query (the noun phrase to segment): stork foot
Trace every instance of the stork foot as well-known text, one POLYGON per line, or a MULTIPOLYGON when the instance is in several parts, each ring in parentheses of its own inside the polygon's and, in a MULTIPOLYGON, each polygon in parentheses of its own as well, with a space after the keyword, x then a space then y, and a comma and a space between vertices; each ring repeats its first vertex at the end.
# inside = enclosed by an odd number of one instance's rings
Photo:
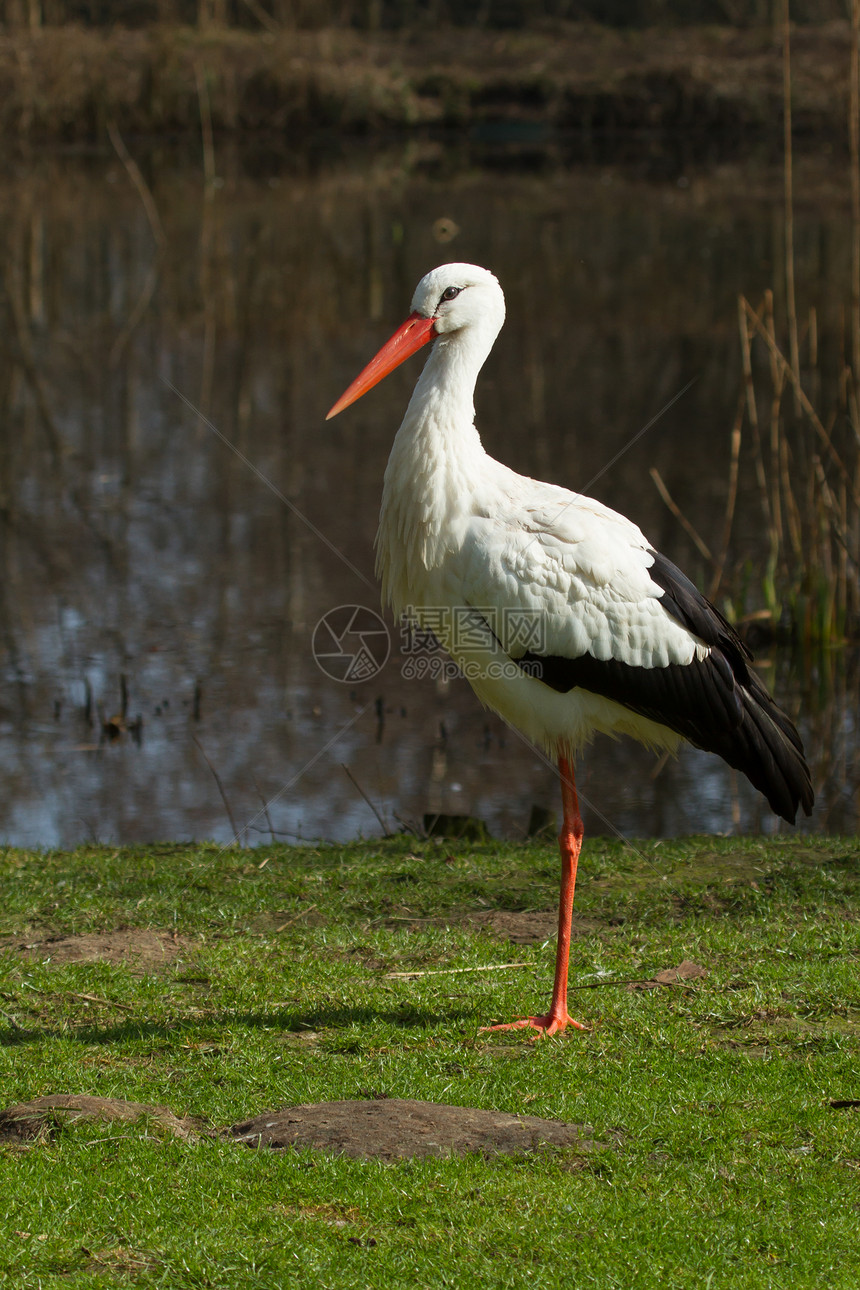
POLYGON ((481 1027, 480 1032, 527 1028, 535 1029, 539 1036, 544 1035, 548 1036, 563 1030, 569 1026, 579 1030, 585 1030, 586 1026, 573 1019, 565 1009, 562 1013, 551 1011, 547 1014, 528 1017, 513 1022, 481 1027))

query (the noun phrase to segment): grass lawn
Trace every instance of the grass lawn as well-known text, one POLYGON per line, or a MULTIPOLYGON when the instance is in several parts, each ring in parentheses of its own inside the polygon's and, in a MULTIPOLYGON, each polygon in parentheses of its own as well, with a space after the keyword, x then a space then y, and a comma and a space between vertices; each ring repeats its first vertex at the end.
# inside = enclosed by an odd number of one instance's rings
POLYGON ((479 1025, 546 1008, 551 986, 558 859, 553 845, 476 845, 401 838, 346 846, 220 851, 212 846, 87 847, 71 853, 0 852, 0 1108, 49 1093, 89 1093, 166 1106, 220 1127, 287 1104, 383 1096, 483 1107, 590 1124, 599 1145, 589 1152, 410 1160, 395 1163, 248 1149, 217 1138, 179 1142, 150 1122, 73 1125, 26 1149, 0 1148, 0 1287, 329 1287, 856 1287, 860 1282, 860 1108, 831 1103, 860 1101, 860 844, 854 839, 697 839, 626 846, 594 838, 582 855, 571 960, 571 1011, 591 1029, 535 1042, 524 1032, 479 1033, 479 1025), (686 959, 707 969, 704 978, 648 990, 628 987, 686 959), (120 947, 142 945, 141 928, 159 932, 165 959, 124 957, 120 947), (115 934, 107 959, 86 962, 74 957, 107 931, 115 934))

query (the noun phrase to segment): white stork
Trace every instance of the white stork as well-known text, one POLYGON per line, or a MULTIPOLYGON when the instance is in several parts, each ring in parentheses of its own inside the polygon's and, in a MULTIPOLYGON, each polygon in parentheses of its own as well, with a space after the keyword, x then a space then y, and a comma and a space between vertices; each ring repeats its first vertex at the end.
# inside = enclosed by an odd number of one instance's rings
POLYGON ((574 753, 596 732, 631 735, 651 747, 675 750, 683 737, 743 772, 778 814, 793 824, 799 804, 809 814, 814 797, 798 731, 747 666, 752 656, 724 617, 671 562, 654 550, 634 523, 595 500, 517 474, 487 454, 474 424, 473 396, 476 380, 505 319, 504 296, 495 275, 482 267, 452 262, 432 270, 418 283, 409 317, 329 411, 329 418, 344 410, 425 343, 435 342, 394 441, 385 475, 377 544, 377 565, 386 604, 433 630, 470 681, 480 700, 558 760, 564 819, 559 839, 562 867, 554 988, 549 1013, 508 1023, 547 1034, 575 1025, 567 1010, 567 977, 575 878, 583 831, 573 772, 574 753))

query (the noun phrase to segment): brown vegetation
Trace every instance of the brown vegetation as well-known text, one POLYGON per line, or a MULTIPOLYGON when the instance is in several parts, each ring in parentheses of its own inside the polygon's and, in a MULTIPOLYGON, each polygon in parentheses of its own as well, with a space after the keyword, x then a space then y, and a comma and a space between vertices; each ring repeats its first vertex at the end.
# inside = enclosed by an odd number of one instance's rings
MULTIPOLYGON (((470 30, 467 41, 458 29, 368 33, 346 28, 312 31, 151 26, 133 30, 68 26, 10 30, 0 35, 0 126, 8 140, 78 142, 104 139, 110 122, 129 133, 172 133, 199 129, 203 118, 218 132, 269 131, 296 136, 313 129, 360 131, 409 127, 458 127, 514 121, 549 130, 705 130, 721 133, 737 146, 749 137, 780 136, 782 123, 782 69, 780 45, 770 28, 742 30, 723 27, 630 31, 561 22, 551 28, 507 31, 470 30)), ((794 138, 808 134, 845 140, 850 28, 844 21, 796 30, 792 55, 794 138)))
MULTIPOLYGON (((351 26, 366 30, 415 28, 432 29, 446 23, 471 28, 520 28, 551 19, 585 19, 620 27, 715 23, 750 27, 778 20, 783 0, 520 0, 0 0, 0 25, 34 28, 77 21, 96 26, 141 26, 155 22, 205 26, 226 25, 270 30, 351 26)), ((793 19, 804 23, 828 21, 844 14, 839 0, 792 0, 793 19)))
MULTIPOLYGON (((234 26, 271 31, 346 26, 367 30, 416 29, 431 30, 445 24, 484 29, 521 28, 552 20, 589 20, 623 28, 717 23, 738 26, 759 26, 780 20, 783 0, 0 0, 0 25, 30 29, 78 21, 94 26, 142 26, 157 22, 177 25, 234 26)), ((793 0, 792 17, 802 23, 824 22, 844 15, 840 0, 793 0)))
POLYGON ((711 598, 724 589, 735 620, 769 621, 808 646, 860 638, 860 401, 857 394, 860 377, 860 0, 852 0, 850 70, 845 129, 849 142, 849 178, 851 198, 851 295, 843 301, 839 325, 839 362, 835 373, 823 373, 819 353, 819 314, 814 304, 804 319, 799 318, 795 293, 793 83, 793 38, 789 22, 789 0, 782 0, 782 86, 784 239, 782 273, 785 317, 776 324, 773 289, 767 289, 757 309, 741 294, 739 308, 743 387, 731 436, 731 463, 721 550, 715 558, 673 501, 654 467, 650 472, 664 500, 712 567, 711 598), (741 437, 745 423, 751 440, 768 555, 753 584, 734 575, 731 588, 724 581, 735 504, 741 437), (743 599, 750 593, 766 602, 749 615, 743 599), (830 404, 825 413, 815 406, 809 392, 819 401, 826 395, 830 404))

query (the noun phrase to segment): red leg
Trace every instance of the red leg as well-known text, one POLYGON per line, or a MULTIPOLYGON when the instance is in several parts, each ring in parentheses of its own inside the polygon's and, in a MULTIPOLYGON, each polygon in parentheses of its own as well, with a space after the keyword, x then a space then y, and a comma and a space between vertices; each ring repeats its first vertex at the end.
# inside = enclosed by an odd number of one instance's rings
POLYGON ((559 838, 561 861, 561 881, 559 907, 557 951, 554 984, 550 1009, 547 1014, 529 1017, 510 1023, 482 1028, 486 1030, 496 1030, 531 1027, 541 1034, 550 1035, 569 1026, 585 1029, 580 1023, 572 1019, 567 1010, 568 969, 575 884, 578 860, 584 829, 580 813, 572 763, 565 757, 559 756, 559 765, 563 805, 563 823, 559 838))

